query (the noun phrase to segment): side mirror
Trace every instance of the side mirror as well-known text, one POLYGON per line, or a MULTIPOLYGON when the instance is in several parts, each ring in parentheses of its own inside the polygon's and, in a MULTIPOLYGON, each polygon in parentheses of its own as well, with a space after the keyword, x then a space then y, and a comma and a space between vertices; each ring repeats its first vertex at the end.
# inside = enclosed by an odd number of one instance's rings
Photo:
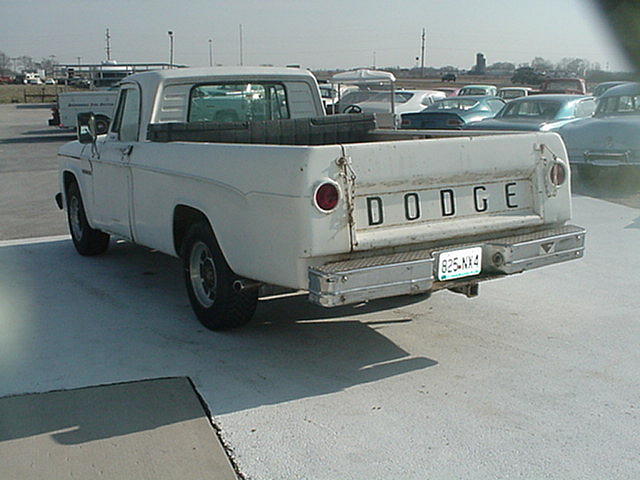
POLYGON ((95 117, 93 112, 84 112, 82 113, 78 113, 77 118, 77 133, 78 141, 82 144, 87 144, 96 142, 97 134, 95 117))

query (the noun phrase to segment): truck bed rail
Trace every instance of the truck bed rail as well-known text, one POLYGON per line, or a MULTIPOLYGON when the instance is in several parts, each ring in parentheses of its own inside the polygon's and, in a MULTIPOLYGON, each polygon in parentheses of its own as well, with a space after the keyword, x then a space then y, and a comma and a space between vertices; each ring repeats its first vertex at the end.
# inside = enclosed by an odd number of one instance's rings
POLYGON ((191 122, 150 124, 148 128, 148 140, 155 142, 171 142, 176 141, 226 143, 269 144, 286 145, 318 145, 342 143, 356 143, 366 141, 369 133, 376 127, 374 114, 342 114, 323 117, 236 122, 191 122))

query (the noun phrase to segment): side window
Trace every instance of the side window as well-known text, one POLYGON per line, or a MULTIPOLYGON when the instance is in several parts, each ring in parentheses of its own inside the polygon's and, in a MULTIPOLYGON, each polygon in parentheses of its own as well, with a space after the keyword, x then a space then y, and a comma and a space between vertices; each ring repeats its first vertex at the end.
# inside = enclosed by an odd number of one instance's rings
POLYGON ((119 140, 125 142, 133 142, 138 140, 139 121, 140 113, 140 95, 137 88, 132 88, 130 89, 126 89, 126 99, 125 97, 119 126, 119 140))
POLYGON ((286 93, 283 85, 276 84, 268 87, 268 92, 270 107, 270 119, 283 119, 290 118, 286 96, 286 93))
POLYGON ((504 106, 504 102, 503 102, 496 100, 489 100, 488 103, 492 112, 497 112, 504 106))
POLYGON ((607 97, 600 100, 599 113, 605 115, 610 114, 615 112, 617 105, 617 97, 607 97))
POLYGON ((595 110, 596 104, 594 100, 585 100, 580 102, 576 105, 575 114, 576 117, 587 117, 592 115, 595 110))
POLYGON ((618 106, 618 112, 625 113, 634 112, 633 99, 631 96, 621 96, 619 97, 618 106))
POLYGON ((119 97, 115 115, 112 123, 111 130, 112 132, 117 133, 120 131, 120 125, 122 120, 122 116, 124 105, 126 98, 127 94, 127 90, 121 90, 119 97))

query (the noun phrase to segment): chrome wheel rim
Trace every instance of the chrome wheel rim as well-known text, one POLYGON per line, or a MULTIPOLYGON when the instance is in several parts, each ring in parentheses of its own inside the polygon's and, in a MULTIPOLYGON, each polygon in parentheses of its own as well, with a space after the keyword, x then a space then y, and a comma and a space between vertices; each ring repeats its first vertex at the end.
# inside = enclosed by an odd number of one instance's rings
POLYGON ((189 260, 189 275, 192 288, 196 298, 203 307, 208 308, 214 304, 217 284, 215 264, 210 250, 207 245, 199 241, 192 247, 189 260))
POLYGON ((71 232, 74 238, 79 241, 82 236, 82 228, 80 220, 80 203, 78 197, 74 195, 70 198, 69 211, 69 219, 71 228, 71 232))

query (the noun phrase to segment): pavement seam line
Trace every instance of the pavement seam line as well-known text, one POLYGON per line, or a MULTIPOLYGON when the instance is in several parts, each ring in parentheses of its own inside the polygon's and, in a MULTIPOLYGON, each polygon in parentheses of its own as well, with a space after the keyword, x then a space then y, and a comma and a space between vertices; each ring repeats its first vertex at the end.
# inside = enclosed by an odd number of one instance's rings
POLYGON ((14 239, 4 240, 0 240, 0 247, 16 246, 41 243, 56 242, 70 240, 72 237, 68 234, 63 235, 50 236, 38 237, 31 237, 14 239))

